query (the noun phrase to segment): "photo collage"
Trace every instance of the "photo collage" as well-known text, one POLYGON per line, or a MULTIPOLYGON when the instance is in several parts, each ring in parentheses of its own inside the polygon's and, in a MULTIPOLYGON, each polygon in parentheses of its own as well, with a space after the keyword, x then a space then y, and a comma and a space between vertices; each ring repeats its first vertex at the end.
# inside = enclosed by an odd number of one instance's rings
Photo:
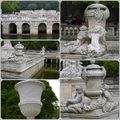
POLYGON ((120 58, 119 55, 119 10, 120 12, 119 1, 115 0, 111 1, 107 0, 65 0, 3 0, 1 2, 0 18, 1 28, 1 47, 0 52, 1 66, 0 70, 1 76, 1 119, 68 119, 119 119, 119 72, 120 74, 119 65, 120 58))

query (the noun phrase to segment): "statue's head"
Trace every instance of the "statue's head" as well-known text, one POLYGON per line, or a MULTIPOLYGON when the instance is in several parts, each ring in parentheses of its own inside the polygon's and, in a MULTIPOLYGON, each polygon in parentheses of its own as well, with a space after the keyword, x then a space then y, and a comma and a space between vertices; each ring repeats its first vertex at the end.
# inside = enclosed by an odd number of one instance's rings
POLYGON ((87 27, 84 25, 83 24, 80 28, 80 31, 87 31, 87 27))
POLYGON ((76 87, 76 92, 79 94, 83 93, 83 88, 79 86, 76 87))

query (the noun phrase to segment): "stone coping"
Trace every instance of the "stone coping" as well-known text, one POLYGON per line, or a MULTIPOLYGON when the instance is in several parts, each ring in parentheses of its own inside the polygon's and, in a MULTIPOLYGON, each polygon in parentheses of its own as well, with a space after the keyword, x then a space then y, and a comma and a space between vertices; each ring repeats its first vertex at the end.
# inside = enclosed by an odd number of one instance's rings
MULTIPOLYGON (((110 117, 112 115, 113 116, 114 115, 119 116, 119 109, 114 109, 116 110, 112 110, 111 112, 102 113, 99 109, 97 112, 96 110, 97 114, 95 113, 91 114, 91 112, 89 113, 73 114, 75 113, 61 113, 61 118, 65 118, 78 119, 80 118, 85 119, 97 119, 110 117)), ((114 119, 115 119, 115 118, 114 117, 114 119)))

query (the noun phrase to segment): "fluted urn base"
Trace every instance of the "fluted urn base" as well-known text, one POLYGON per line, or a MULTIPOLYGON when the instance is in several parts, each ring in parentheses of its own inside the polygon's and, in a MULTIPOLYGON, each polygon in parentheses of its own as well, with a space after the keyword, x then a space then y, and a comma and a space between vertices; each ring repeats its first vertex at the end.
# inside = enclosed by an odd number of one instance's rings
POLYGON ((32 103, 28 103, 20 104, 19 102, 19 106, 22 114, 28 119, 34 119, 35 117, 36 116, 40 113, 42 105, 42 102, 41 104, 39 103, 34 103, 30 102, 32 103))

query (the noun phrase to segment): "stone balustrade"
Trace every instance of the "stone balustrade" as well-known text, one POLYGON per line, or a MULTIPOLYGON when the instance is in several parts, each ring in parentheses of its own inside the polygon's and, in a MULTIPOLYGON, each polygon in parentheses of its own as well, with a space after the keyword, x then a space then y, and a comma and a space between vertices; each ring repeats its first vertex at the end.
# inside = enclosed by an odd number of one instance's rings
MULTIPOLYGON (((72 25, 66 26, 68 25, 62 25, 61 28, 61 32, 62 36, 76 36, 80 30, 80 26, 78 25, 72 25)), ((107 26, 106 28, 107 34, 106 32, 106 36, 111 36, 118 37, 119 35, 119 30, 118 26, 112 25, 111 26, 107 26)))

